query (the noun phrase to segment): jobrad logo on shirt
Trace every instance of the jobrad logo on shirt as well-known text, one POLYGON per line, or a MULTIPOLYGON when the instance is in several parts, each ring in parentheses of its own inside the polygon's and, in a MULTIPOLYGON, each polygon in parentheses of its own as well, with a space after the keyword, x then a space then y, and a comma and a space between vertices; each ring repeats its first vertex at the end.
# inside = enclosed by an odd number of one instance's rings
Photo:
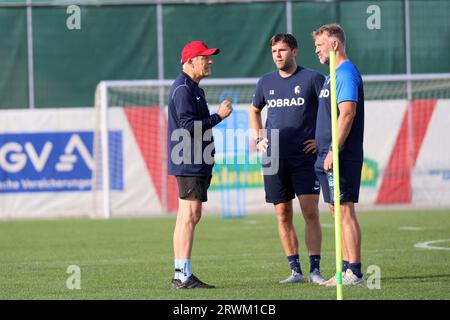
POLYGON ((299 98, 285 99, 268 99, 267 101, 267 105, 269 108, 272 107, 293 107, 300 106, 304 105, 305 101, 304 98, 298 97, 299 98))
POLYGON ((329 96, 329 90, 327 89, 322 89, 320 93, 319 98, 328 98, 329 96))

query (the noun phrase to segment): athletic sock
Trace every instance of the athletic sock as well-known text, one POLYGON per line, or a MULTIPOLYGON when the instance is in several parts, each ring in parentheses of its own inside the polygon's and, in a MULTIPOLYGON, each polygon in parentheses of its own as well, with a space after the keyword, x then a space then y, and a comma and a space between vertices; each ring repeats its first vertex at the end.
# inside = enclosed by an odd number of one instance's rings
POLYGON ((309 255, 310 269, 310 273, 314 271, 316 268, 319 272, 320 270, 320 262, 321 256, 319 255, 311 255, 310 257, 309 255))
POLYGON ((361 270, 361 263, 349 263, 348 267, 353 273, 354 274, 359 278, 361 278, 363 276, 361 270))
POLYGON ((291 270, 297 273, 302 274, 301 266, 300 264, 299 255, 297 254, 295 255, 287 256, 287 257, 289 264, 291 270))
POLYGON ((342 271, 344 274, 349 267, 349 261, 343 260, 342 263, 342 271))
POLYGON ((181 272, 179 260, 177 259, 174 260, 174 264, 175 270, 174 279, 178 279, 179 281, 180 277, 180 272, 181 272))
POLYGON ((179 267, 178 267, 180 270, 179 274, 179 278, 181 282, 185 282, 192 274, 191 267, 191 260, 189 259, 180 259, 179 262, 179 267))

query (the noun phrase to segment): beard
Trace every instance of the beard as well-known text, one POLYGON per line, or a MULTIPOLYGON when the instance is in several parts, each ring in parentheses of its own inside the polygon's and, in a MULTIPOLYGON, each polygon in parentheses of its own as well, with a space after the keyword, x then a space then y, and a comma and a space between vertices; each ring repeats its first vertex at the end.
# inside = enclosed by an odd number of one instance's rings
POLYGON ((279 70, 284 71, 282 72, 287 72, 291 70, 293 66, 293 64, 291 63, 288 62, 284 63, 281 67, 280 65, 279 70))
POLYGON ((329 56, 325 56, 324 58, 323 56, 321 60, 320 58, 320 62, 323 64, 327 64, 328 66, 329 62, 329 56))

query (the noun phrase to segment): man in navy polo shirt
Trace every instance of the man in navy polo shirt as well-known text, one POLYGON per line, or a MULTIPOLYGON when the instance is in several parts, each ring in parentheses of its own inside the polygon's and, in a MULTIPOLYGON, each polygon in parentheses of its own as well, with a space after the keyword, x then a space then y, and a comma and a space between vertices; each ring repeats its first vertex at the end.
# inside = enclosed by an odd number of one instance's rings
MULTIPOLYGON (((341 220, 342 230, 341 234, 342 240, 343 272, 342 285, 356 285, 365 283, 361 269, 361 233, 359 224, 356 216, 354 204, 358 202, 363 158, 364 110, 364 95, 362 78, 358 70, 350 61, 346 55, 345 48, 345 32, 338 24, 329 24, 321 27, 312 33, 315 43, 315 51, 322 64, 329 64, 329 51, 336 51, 336 89, 338 109, 338 140, 339 150, 332 150, 330 88, 330 81, 328 76, 325 82, 319 98, 319 108, 317 118, 316 132, 317 160, 315 166, 316 172, 321 184, 325 203, 328 203, 332 216, 334 216, 334 203, 333 190, 334 182, 332 173, 333 165, 333 152, 339 152, 341 220)), ((330 286, 336 286, 336 277, 333 277, 323 284, 330 286)))
POLYGON ((279 154, 279 162, 278 171, 274 174, 264 174, 264 183, 267 203, 273 203, 278 221, 279 236, 291 270, 291 275, 280 283, 285 284, 303 281, 304 277, 301 268, 298 250, 298 240, 293 221, 293 209, 292 200, 297 196, 305 222, 305 239, 310 262, 310 271, 309 276, 310 282, 318 284, 324 282, 320 272, 320 258, 322 234, 319 218, 318 203, 320 187, 314 171, 315 155, 315 143, 314 138, 319 94, 323 84, 324 78, 320 73, 297 65, 295 59, 298 52, 297 40, 290 34, 277 34, 271 38, 269 44, 277 70, 264 75, 258 82, 254 96, 252 105, 249 110, 251 126, 256 136, 256 146, 259 151, 266 152, 273 158, 278 155, 273 154, 278 146, 279 154), (262 124, 261 117, 261 112, 264 106, 268 106, 266 123, 267 139, 261 135, 262 124), (271 141, 272 130, 278 130, 279 136, 279 141, 271 141))
POLYGON ((179 190, 179 200, 177 216, 173 239, 173 244, 175 260, 175 275, 172 281, 172 288, 179 289, 204 288, 214 288, 214 286, 201 282, 191 271, 191 254, 195 227, 201 218, 202 208, 202 202, 207 202, 207 190, 210 184, 214 162, 214 144, 211 129, 232 113, 231 101, 225 100, 220 105, 217 113, 210 115, 204 91, 199 86, 200 80, 210 75, 212 61, 211 56, 219 53, 219 48, 209 48, 203 43, 199 41, 192 41, 185 45, 182 51, 181 61, 183 70, 174 82, 169 92, 168 115, 168 174, 176 176, 179 190))

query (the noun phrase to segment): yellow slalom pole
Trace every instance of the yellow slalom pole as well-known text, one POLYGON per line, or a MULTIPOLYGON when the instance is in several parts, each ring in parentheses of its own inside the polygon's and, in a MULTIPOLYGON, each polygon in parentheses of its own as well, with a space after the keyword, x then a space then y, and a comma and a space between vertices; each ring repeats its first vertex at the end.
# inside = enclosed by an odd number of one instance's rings
POLYGON ((336 56, 334 51, 330 51, 329 58, 330 74, 331 108, 332 141, 333 157, 333 176, 334 206, 335 228, 336 263, 336 278, 337 300, 343 300, 342 279, 342 253, 341 230, 340 194, 339 160, 338 132, 337 123, 337 113, 336 90, 336 56))

